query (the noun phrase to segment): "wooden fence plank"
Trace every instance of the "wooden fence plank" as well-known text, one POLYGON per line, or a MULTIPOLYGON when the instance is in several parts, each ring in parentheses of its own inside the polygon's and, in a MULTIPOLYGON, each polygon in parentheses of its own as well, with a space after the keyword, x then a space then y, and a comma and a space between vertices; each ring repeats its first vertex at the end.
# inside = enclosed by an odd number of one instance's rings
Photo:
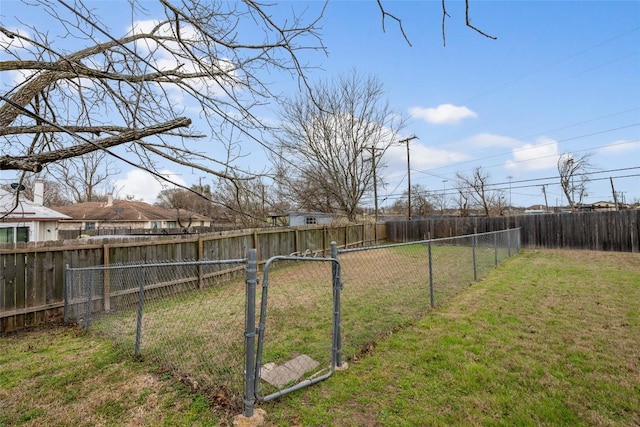
MULTIPOLYGON (((3 305, 2 310, 11 313, 16 309, 15 300, 15 282, 16 278, 15 259, 18 254, 9 254, 3 257, 4 263, 3 274, 4 278, 3 283, 4 287, 0 291, 3 295, 2 301, 3 305)), ((9 330, 16 329, 15 320, 12 314, 11 316, 2 319, 3 321, 2 325, 0 325, 9 330)))
POLYGON ((638 240, 640 240, 640 209, 608 212, 592 212, 569 214, 526 215, 520 216, 488 218, 479 217, 467 218, 437 218, 426 220, 398 221, 387 223, 387 241, 423 240, 425 230, 430 229, 432 238, 448 237, 452 230, 456 231, 457 235, 472 234, 475 227, 480 232, 495 231, 510 228, 521 228, 522 246, 530 247, 585 249, 629 252, 634 250, 638 251, 638 240))
MULTIPOLYGON (((15 310, 21 310, 26 308, 26 295, 28 291, 26 284, 28 280, 25 259, 25 254, 17 254, 15 258, 15 270, 16 272, 14 284, 15 288, 15 310)), ((17 314, 14 320, 17 327, 25 327, 25 314, 17 314)))

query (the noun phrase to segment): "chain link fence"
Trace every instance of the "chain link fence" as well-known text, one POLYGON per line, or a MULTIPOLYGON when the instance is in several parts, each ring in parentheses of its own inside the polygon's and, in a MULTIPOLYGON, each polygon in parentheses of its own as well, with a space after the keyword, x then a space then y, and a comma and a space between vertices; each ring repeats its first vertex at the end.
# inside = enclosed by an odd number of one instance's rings
MULTIPOLYGON (((332 374, 336 366, 339 317, 339 264, 336 258, 283 256, 271 258, 264 266, 262 280, 258 329, 255 396, 258 400, 267 401, 309 384, 325 379, 332 374)), ((334 244, 332 251, 338 253, 334 244)))
POLYGON ((231 410, 238 410, 243 390, 244 345, 242 339, 245 317, 245 289, 244 282, 246 259, 229 260, 164 262, 153 264, 134 264, 118 266, 66 269, 65 320, 73 321, 97 334, 111 338, 122 349, 157 365, 161 370, 172 374, 192 389, 204 392, 219 404, 231 410))
POLYGON ((373 349, 378 341, 408 325, 485 275, 520 249, 520 229, 449 238, 339 250, 330 258, 280 256, 267 260, 260 284, 255 269, 246 259, 125 265, 119 266, 67 269, 65 304, 65 318, 112 339, 126 350, 153 362, 190 385, 191 389, 204 391, 218 404, 229 410, 239 412, 244 403, 245 415, 251 416, 253 400, 266 400, 328 376, 343 361, 357 360, 373 349), (251 270, 255 279, 248 279, 251 270))
POLYGON ((505 259, 519 251, 519 228, 505 231, 371 247, 339 250, 339 259, 341 264, 343 289, 341 297, 343 353, 347 359, 357 359, 373 349, 377 341, 423 316, 430 310, 461 291, 471 283, 478 280, 505 259))

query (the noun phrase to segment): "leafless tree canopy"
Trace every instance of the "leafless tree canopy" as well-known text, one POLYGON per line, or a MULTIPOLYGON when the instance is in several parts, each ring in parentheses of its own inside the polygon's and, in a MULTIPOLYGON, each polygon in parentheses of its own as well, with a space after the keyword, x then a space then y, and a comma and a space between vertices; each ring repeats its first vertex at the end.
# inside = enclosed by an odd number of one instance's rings
POLYGON ((211 185, 193 185, 190 189, 191 191, 179 188, 173 188, 161 190, 156 199, 155 205, 168 209, 175 209, 178 213, 182 210, 191 212, 206 216, 213 219, 219 219, 221 216, 221 208, 219 204, 213 203, 209 200, 215 199, 215 195, 212 194, 211 185))
POLYGON ((78 158, 66 160, 50 164, 47 168, 48 176, 56 180, 65 191, 66 194, 76 203, 106 200, 109 194, 114 194, 116 189, 111 186, 110 179, 119 172, 115 167, 113 159, 104 151, 94 151, 78 158))
MULTIPOLYGON (((0 23, 0 48, 3 53, 0 69, 4 82, 13 82, 0 88, 0 169, 38 173, 52 164, 60 164, 98 152, 106 153, 124 163, 147 170, 162 180, 169 181, 156 167, 161 159, 230 179, 238 174, 233 163, 240 154, 239 145, 242 140, 263 141, 262 133, 270 127, 256 116, 255 107, 269 103, 278 95, 271 92, 269 75, 284 73, 307 93, 306 66, 300 59, 302 51, 325 51, 318 27, 323 11, 312 17, 298 13, 297 8, 246 0, 232 1, 172 0, 113 2, 114 7, 123 8, 121 16, 129 18, 128 27, 110 27, 92 10, 93 4, 82 0, 23 0, 25 11, 45 11, 51 17, 46 28, 36 27, 25 16, 20 28, 9 28, 0 23)), ((324 202, 330 199, 330 206, 352 215, 358 201, 370 183, 371 168, 362 149, 368 146, 379 147, 380 140, 391 141, 401 126, 382 114, 390 111, 376 102, 380 89, 376 83, 356 98, 328 102, 326 88, 318 88, 319 99, 313 106, 323 106, 322 114, 313 116, 303 109, 290 114, 313 121, 297 131, 307 132, 316 147, 308 146, 312 159, 304 169, 309 179, 296 182, 324 191, 319 194, 324 202), (324 162, 328 158, 346 159, 342 170, 324 162), (337 134, 347 142, 338 147, 337 134), (317 156, 321 148, 327 148, 327 153, 317 156), (331 175, 319 173, 333 169, 331 175)), ((378 0, 384 30, 385 19, 393 19, 408 42, 400 19, 378 0)), ((76 195, 75 200, 92 199, 92 195, 76 195)), ((443 24, 448 14, 442 1, 443 24)), ((485 35, 470 24, 467 0, 467 25, 485 35)))
POLYGON ((590 161, 593 153, 588 153, 580 155, 576 155, 572 153, 563 153, 558 160, 558 170, 561 187, 571 210, 575 211, 582 202, 587 193, 587 184, 589 180, 587 174, 594 169, 590 161))
POLYGON ((375 166, 380 165, 380 158, 390 145, 396 141, 405 124, 404 118, 390 108, 386 101, 382 84, 374 77, 364 77, 353 72, 329 82, 323 82, 314 87, 312 97, 302 95, 286 103, 281 110, 280 132, 276 134, 277 156, 276 161, 280 179, 298 207, 310 210, 326 212, 338 212, 346 215, 350 220, 354 220, 360 199, 371 189, 373 183, 374 163, 371 156, 376 156, 375 166))
MULTIPOLYGON (((15 78, 15 85, 0 97, 0 169, 39 171, 47 164, 122 145, 132 154, 120 154, 122 159, 153 170, 154 159, 164 158, 218 175, 225 175, 231 157, 212 158, 204 154, 209 147, 195 146, 194 139, 206 137, 214 144, 230 149, 239 132, 246 134, 265 127, 251 111, 254 106, 264 103, 273 96, 260 76, 266 71, 291 73, 296 78, 304 77, 303 68, 296 56, 299 49, 323 49, 315 27, 317 17, 303 22, 298 16, 289 16, 279 21, 271 17, 268 5, 251 1, 233 2, 186 0, 179 2, 161 0, 152 7, 161 6, 144 20, 134 21, 124 34, 113 34, 90 9, 92 4, 39 1, 28 3, 45 10, 51 15, 51 29, 29 27, 29 34, 0 26, 3 52, 13 59, 0 61, 0 71, 15 78), (187 107, 209 123, 209 129, 195 129, 187 107), (64 30, 58 38, 49 38, 55 25, 64 30), (85 46, 75 51, 68 51, 66 46, 85 46)), ((139 14, 150 3, 130 1, 130 7, 139 14)))
MULTIPOLYGON (((411 186, 411 218, 415 218, 426 217, 432 215, 436 212, 436 207, 442 203, 441 196, 428 190, 423 184, 416 184, 411 186)), ((401 198, 395 201, 391 207, 391 210, 394 214, 407 215, 408 211, 408 191, 405 190, 401 198)))
POLYGON ((503 191, 490 189, 490 174, 479 167, 475 167, 470 176, 465 175, 461 173, 456 174, 457 179, 456 186, 461 200, 460 204, 464 211, 468 212, 468 201, 473 200, 474 204, 480 207, 485 216, 489 216, 493 213, 497 215, 503 215, 506 205, 504 199, 503 191))
POLYGON ((277 197, 277 193, 266 184, 262 176, 256 176, 250 179, 246 179, 249 177, 238 177, 234 180, 220 179, 218 181, 215 198, 225 207, 222 212, 227 222, 243 228, 252 227, 263 227, 271 223, 268 219, 270 214, 282 214, 282 207, 278 202, 277 197))

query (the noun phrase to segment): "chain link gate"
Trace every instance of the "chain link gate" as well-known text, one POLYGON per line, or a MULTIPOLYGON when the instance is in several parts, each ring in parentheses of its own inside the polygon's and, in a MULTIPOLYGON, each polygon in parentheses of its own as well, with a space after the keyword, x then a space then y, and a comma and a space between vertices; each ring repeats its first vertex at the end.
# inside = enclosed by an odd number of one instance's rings
POLYGON ((255 321, 256 301, 258 297, 257 274, 251 274, 258 268, 254 253, 249 252, 248 261, 247 292, 247 328, 245 334, 246 354, 244 415, 251 418, 255 399, 264 402, 327 379, 342 364, 340 302, 340 294, 342 286, 336 243, 331 243, 331 257, 277 256, 270 258, 264 265, 260 299, 259 322, 257 328, 255 321))

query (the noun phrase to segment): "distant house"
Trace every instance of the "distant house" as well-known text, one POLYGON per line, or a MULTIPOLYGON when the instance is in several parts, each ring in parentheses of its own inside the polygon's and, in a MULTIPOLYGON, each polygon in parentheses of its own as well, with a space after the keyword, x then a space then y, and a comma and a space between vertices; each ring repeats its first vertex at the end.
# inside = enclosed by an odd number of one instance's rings
POLYGON ((115 200, 110 196, 106 202, 86 202, 54 208, 70 217, 60 222, 60 230, 80 230, 88 231, 102 229, 129 229, 156 230, 191 227, 211 227, 211 218, 195 213, 184 210, 166 209, 139 201, 115 200))
POLYGON ((301 226, 324 225, 330 224, 339 218, 337 215, 328 213, 316 212, 308 212, 290 211, 283 214, 271 214, 270 216, 271 222, 273 226, 301 226))
POLYGON ((297 212, 293 211, 291 212, 287 212, 286 214, 288 218, 288 226, 322 225, 330 224, 337 219, 336 215, 328 213, 314 212, 297 212))
POLYGON ((59 221, 70 219, 67 215, 46 207, 42 205, 43 185, 37 181, 34 190, 35 196, 33 201, 20 197, 16 200, 16 193, 0 189, 0 243, 34 242, 58 239, 59 221))
POLYGON ((615 211, 619 209, 624 209, 627 207, 622 204, 618 204, 618 206, 613 202, 603 201, 599 201, 591 204, 584 204, 579 206, 579 211, 595 211, 599 212, 608 211, 615 211))

